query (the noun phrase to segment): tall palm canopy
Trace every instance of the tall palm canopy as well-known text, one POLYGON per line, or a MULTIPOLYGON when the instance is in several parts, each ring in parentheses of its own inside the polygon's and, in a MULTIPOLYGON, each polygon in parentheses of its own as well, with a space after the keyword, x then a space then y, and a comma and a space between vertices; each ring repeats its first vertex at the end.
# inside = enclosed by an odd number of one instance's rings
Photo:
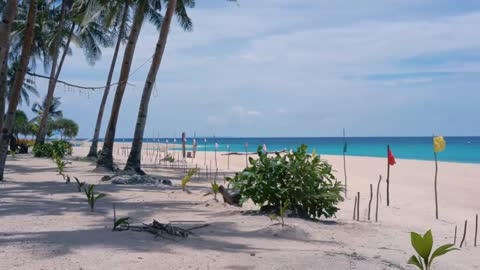
MULTIPOLYGON (((63 112, 60 108, 61 104, 60 97, 54 97, 49 107, 48 106, 49 118, 52 119, 59 119, 63 117, 63 112)), ((47 106, 46 101, 46 97, 41 104, 37 102, 34 103, 32 107, 32 113, 33 111, 36 115, 37 113, 37 118, 41 117, 44 113, 47 106)))

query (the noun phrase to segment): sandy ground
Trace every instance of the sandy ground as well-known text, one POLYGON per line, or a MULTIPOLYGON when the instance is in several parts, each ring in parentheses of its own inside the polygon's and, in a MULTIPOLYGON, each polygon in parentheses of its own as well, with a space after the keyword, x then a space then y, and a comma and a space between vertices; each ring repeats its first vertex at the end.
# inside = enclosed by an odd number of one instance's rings
MULTIPOLYGON (((314 222, 291 218, 286 219, 286 227, 277 226, 268 217, 245 214, 247 210, 256 208, 251 205, 239 208, 213 201, 211 196, 203 197, 210 187, 204 169, 189 186, 191 193, 181 192, 178 181, 185 175, 184 169, 147 166, 146 172, 164 176, 173 181, 174 186, 119 186, 100 182, 100 178, 108 173, 96 170, 93 162, 73 160, 64 173, 97 185, 99 191, 107 193, 108 197, 98 201, 95 212, 90 212, 83 193, 77 193, 75 183, 65 184, 61 176, 57 175, 54 162, 48 159, 35 159, 26 154, 8 158, 6 182, 0 184, 0 269, 251 269, 414 269, 405 263, 413 252, 409 240, 409 231, 423 232, 432 228, 436 246, 454 241, 454 226, 458 225, 458 244, 462 238, 464 221, 468 218, 468 226, 464 248, 439 259, 433 269, 480 269, 480 247, 474 248, 474 215, 480 212, 480 164, 439 163, 439 190, 440 220, 435 220, 433 184, 434 163, 425 161, 399 160, 391 170, 391 207, 386 207, 384 181, 381 186, 382 196, 380 203, 379 222, 366 221, 370 184, 376 185, 379 175, 386 173, 386 159, 359 157, 347 157, 349 195, 335 219, 314 222), (187 239, 169 239, 141 232, 111 232, 113 215, 112 206, 115 202, 118 217, 130 216, 133 223, 151 222, 154 218, 162 222, 175 222, 186 228, 200 224, 210 224, 187 239), (352 220, 354 195, 361 191, 360 222, 352 220), (194 221, 188 223, 178 221, 194 221)), ((227 165, 227 156, 217 153, 219 176, 242 169, 245 165, 245 156, 230 156, 230 170, 227 165)), ((189 166, 215 166, 214 153, 208 153, 205 162, 203 152, 199 152, 195 161, 188 160, 189 166)), ((339 179, 343 181, 342 156, 321 156, 333 164, 339 179)), ((87 153, 88 147, 76 147, 74 155, 80 157, 87 153)), ((125 158, 121 149, 115 151, 118 164, 124 163, 125 158)), ((149 157, 145 153, 144 163, 155 162, 155 152, 151 151, 149 157)))

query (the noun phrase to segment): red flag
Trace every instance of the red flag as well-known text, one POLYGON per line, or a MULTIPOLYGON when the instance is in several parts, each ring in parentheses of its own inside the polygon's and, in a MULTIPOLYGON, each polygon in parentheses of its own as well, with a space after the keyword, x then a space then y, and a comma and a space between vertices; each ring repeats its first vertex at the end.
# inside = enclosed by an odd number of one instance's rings
POLYGON ((388 163, 391 167, 392 166, 396 164, 395 158, 391 150, 390 151, 390 147, 388 147, 388 163))

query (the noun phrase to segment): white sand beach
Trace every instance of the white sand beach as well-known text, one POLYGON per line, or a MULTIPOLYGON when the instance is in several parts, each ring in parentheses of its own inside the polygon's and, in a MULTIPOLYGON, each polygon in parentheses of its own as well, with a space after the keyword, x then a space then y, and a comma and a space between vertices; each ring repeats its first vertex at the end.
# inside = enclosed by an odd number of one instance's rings
MULTIPOLYGON (((479 164, 439 163, 439 191, 440 219, 435 221, 433 183, 434 163, 429 161, 399 160, 391 170, 391 207, 386 207, 385 182, 381 182, 381 199, 379 209, 379 222, 367 221, 367 211, 370 183, 376 188, 379 174, 386 175, 386 159, 365 157, 347 157, 349 197, 341 204, 336 218, 316 222, 286 217, 286 226, 282 228, 266 216, 248 215, 245 211, 257 208, 249 203, 240 208, 214 201, 211 196, 204 196, 210 189, 203 170, 188 186, 189 193, 181 191, 180 180, 185 174, 184 169, 146 166, 147 173, 163 176, 173 181, 173 186, 144 186, 114 185, 108 182, 100 182, 101 177, 110 173, 96 169, 94 163, 76 159, 86 155, 88 147, 76 147, 64 173, 96 185, 99 191, 107 193, 107 197, 98 201, 95 212, 90 212, 84 194, 77 192, 75 183, 65 184, 62 177, 57 174, 54 162, 48 159, 33 158, 29 155, 18 155, 8 160, 6 170, 6 182, 0 184, 0 269, 365 269, 414 269, 405 263, 414 252, 410 244, 409 231, 423 232, 432 228, 435 246, 453 242, 455 225, 458 225, 457 245, 462 238, 464 220, 469 219, 464 248, 441 257, 434 265, 434 269, 480 269, 480 247, 474 248, 474 217, 480 210, 479 164), (185 239, 157 237, 145 232, 112 232, 113 204, 115 204, 117 217, 129 216, 134 224, 149 223, 154 219, 163 222, 181 223, 186 228, 209 223, 207 227, 195 230, 193 235, 185 239), (352 219, 355 192, 361 192, 360 209, 360 223, 352 219)), ((230 156, 230 169, 227 170, 227 156, 217 153, 220 184, 224 174, 241 170, 245 165, 245 156, 230 156)), ((343 181, 342 156, 321 156, 333 164, 338 179, 343 181)), ((199 152, 196 159, 188 163, 204 167, 204 152, 199 152)), ((214 152, 208 152, 206 164, 214 164, 214 152)), ((117 154, 116 161, 120 166, 126 159, 117 154)))

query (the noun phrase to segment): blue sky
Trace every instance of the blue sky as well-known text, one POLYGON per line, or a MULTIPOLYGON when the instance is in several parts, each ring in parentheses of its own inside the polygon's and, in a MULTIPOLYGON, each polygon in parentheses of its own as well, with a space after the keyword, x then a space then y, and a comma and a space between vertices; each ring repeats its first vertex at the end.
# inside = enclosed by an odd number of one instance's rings
MULTIPOLYGON (((197 0, 197 7, 188 11, 194 23, 194 32, 182 32, 176 24, 172 29, 151 101, 146 136, 175 136, 186 130, 187 135, 248 136, 340 136, 344 126, 350 136, 394 136, 443 134, 448 135, 480 135, 478 122, 480 97, 480 1, 413 0, 365 1, 289 0, 238 0, 237 4, 221 0, 197 0)), ((64 115, 80 123, 80 137, 91 137, 102 93, 83 93, 66 91, 63 86, 57 86, 56 95, 62 96, 64 115)), ((94 66, 87 65, 80 50, 74 49, 74 54, 66 60, 61 78, 74 83, 97 86, 104 85, 113 51, 105 48, 101 60, 94 66)), ((149 63, 132 76, 124 98, 116 137, 132 137, 140 97, 149 63)), ((136 52, 132 70, 144 63, 153 53, 158 34, 152 26, 145 22, 136 52)), ((36 79, 41 95, 46 93, 47 82, 36 79)), ((111 107, 108 103, 102 132, 103 136, 111 107)))

